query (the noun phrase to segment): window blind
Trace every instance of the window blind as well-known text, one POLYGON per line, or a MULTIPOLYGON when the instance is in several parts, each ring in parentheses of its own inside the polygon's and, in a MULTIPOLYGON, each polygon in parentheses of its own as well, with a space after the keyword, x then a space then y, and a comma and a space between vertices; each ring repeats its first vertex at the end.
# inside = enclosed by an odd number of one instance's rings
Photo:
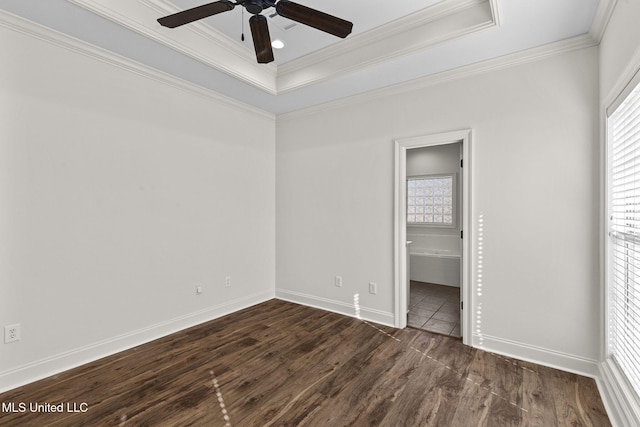
POLYGON ((608 184, 610 221, 609 226, 609 257, 608 266, 609 272, 608 293, 608 345, 609 355, 614 359, 636 393, 640 397, 640 85, 634 88, 608 119, 609 182, 608 184))

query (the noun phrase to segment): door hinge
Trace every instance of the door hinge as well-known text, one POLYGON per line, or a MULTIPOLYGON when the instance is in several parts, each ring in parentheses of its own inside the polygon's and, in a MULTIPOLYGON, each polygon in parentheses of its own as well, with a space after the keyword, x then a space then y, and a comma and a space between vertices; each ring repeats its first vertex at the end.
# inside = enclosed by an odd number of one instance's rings
POLYGON ((463 159, 460 159, 460 166, 462 169, 463 165, 463 159))
POLYGON ((463 230, 461 230, 460 233, 460 237, 462 240, 463 236, 463 230))
POLYGON ((463 301, 460 301, 460 309, 463 310, 463 301))

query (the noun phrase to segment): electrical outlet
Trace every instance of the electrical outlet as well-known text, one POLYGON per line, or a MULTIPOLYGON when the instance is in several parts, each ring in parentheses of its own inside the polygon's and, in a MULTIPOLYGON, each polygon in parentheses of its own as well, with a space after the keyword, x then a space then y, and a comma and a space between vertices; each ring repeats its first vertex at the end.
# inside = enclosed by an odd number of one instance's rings
POLYGON ((199 284, 197 285, 196 286, 196 295, 199 295, 203 293, 203 285, 199 284))
POLYGON ((17 341, 19 341, 21 337, 20 328, 20 324, 12 324, 14 325, 9 325, 5 326, 4 331, 4 341, 5 343, 9 343, 17 341))
POLYGON ((231 285, 231 276, 226 276, 225 281, 225 287, 230 287, 231 285))
POLYGON ((335 286, 338 287, 342 287, 342 280, 343 282, 342 276, 335 276, 335 286))
POLYGON ((369 293, 374 295, 377 294, 377 284, 374 282, 369 282, 369 293))

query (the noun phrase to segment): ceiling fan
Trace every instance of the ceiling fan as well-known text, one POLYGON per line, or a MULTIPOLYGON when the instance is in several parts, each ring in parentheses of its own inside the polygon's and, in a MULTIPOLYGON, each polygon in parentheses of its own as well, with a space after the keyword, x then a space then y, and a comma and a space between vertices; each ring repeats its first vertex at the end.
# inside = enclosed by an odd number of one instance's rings
POLYGON ((274 60, 268 26, 266 17, 260 14, 264 10, 271 7, 275 7, 276 13, 281 16, 298 22, 339 37, 344 38, 351 33, 353 25, 351 22, 287 0, 239 0, 235 2, 228 0, 220 0, 163 17, 157 20, 161 25, 169 28, 173 28, 224 12, 232 10, 237 5, 243 6, 253 16, 249 19, 251 31, 258 63, 268 63, 274 60))

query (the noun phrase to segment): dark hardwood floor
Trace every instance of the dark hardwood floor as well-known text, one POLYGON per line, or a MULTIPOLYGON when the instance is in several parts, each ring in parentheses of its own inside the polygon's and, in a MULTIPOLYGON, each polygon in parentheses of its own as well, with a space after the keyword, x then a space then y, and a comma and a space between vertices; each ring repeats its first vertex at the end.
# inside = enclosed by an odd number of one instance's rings
POLYGON ((25 386, 0 395, 0 402, 26 406, 25 412, 0 412, 0 426, 226 426, 491 426, 610 426, 594 381, 588 378, 496 355, 462 345, 460 340, 413 329, 398 330, 319 310, 277 300, 273 300, 25 386), (30 403, 64 404, 64 412, 30 412, 30 403))

